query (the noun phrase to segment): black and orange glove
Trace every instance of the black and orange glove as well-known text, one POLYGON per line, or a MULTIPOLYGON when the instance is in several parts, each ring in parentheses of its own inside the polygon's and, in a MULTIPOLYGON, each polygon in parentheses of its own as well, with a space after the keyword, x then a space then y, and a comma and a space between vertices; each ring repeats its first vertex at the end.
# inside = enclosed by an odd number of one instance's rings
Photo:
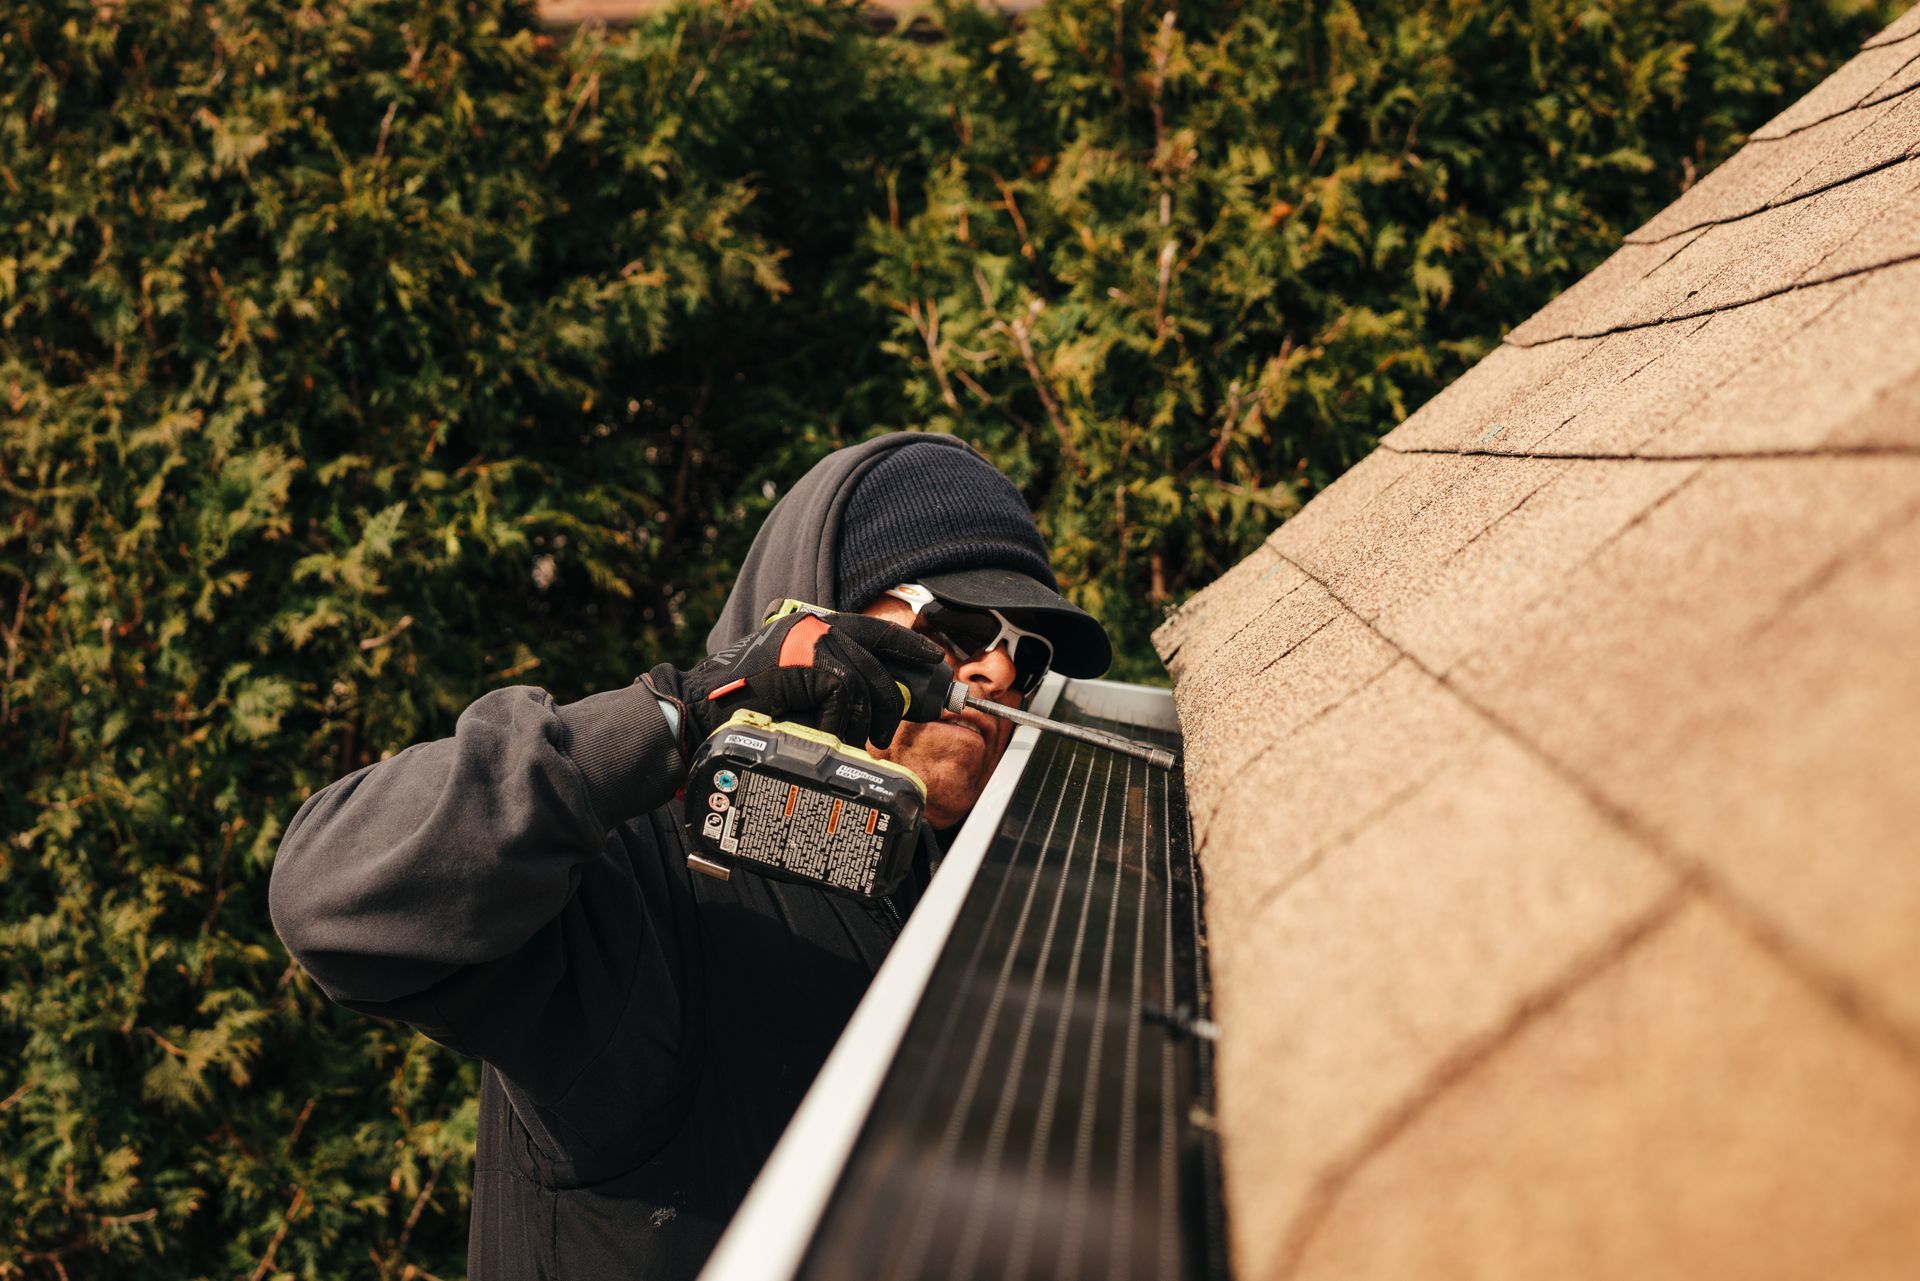
POLYGON ((695 747, 737 711, 745 708, 774 717, 813 725, 852 745, 889 745, 907 708, 889 666, 917 668, 945 664, 944 654, 937 642, 896 624, 860 614, 818 615, 801 611, 773 620, 749 638, 701 662, 683 676, 683 728, 688 744, 695 747))

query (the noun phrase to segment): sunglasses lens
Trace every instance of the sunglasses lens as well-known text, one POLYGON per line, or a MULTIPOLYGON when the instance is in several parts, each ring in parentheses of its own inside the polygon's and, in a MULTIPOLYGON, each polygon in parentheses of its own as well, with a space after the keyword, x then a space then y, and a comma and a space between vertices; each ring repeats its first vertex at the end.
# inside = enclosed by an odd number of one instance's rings
POLYGON ((1022 637, 1015 649, 1014 660, 1016 672, 1016 688, 1024 696, 1032 694, 1044 678, 1051 665, 1052 655, 1051 646, 1041 638, 1033 636, 1022 637))
POLYGON ((1004 637, 1015 671, 1015 689, 1025 697, 1037 689, 1052 664, 1052 648, 1044 638, 1030 633, 1017 635, 1006 630, 996 615, 929 604, 920 615, 922 629, 932 634, 959 659, 969 662, 1004 637))
POLYGON ((1000 631, 999 624, 991 615, 944 609, 937 616, 928 618, 928 625, 946 638, 954 649, 970 657, 979 653, 992 644, 1000 631))

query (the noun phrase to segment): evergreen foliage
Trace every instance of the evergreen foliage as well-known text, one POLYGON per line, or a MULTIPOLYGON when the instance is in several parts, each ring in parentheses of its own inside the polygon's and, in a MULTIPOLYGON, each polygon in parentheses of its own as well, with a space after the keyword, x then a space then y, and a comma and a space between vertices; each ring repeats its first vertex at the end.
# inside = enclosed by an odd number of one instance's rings
POLYGON ((0 859, 0 1277, 412 1277, 461 1273, 474 1122, 474 1069, 405 1030, 335 1011, 276 944, 264 902, 274 844, 302 797, 349 771, 435 735, 485 689, 531 681, 567 701, 695 654, 752 531, 785 482, 834 445, 905 425, 956 430, 997 458, 1034 501, 1072 594, 1115 627, 1124 677, 1155 671, 1145 634, 1165 606, 1206 583, 1400 419, 1885 22, 1887 3, 1831 0, 1802 12, 1740 0, 1540 0, 1524 8, 1431 0, 1061 1, 1018 26, 966 9, 938 13, 942 42, 880 40, 843 0, 679 9, 622 33, 547 34, 509 0, 20 0, 0 8, 0 859))

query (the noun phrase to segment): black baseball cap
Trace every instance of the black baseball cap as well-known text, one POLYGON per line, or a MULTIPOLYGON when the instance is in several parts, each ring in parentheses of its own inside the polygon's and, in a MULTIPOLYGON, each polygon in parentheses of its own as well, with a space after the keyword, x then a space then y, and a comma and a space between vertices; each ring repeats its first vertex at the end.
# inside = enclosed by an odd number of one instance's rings
POLYGON ((1105 630, 1098 620, 1037 579, 1014 569, 991 567, 918 574, 914 579, 945 604, 962 609, 999 610, 1018 626, 1045 636, 1054 649, 1053 669, 1076 679, 1099 677, 1109 669, 1113 651, 1105 630))

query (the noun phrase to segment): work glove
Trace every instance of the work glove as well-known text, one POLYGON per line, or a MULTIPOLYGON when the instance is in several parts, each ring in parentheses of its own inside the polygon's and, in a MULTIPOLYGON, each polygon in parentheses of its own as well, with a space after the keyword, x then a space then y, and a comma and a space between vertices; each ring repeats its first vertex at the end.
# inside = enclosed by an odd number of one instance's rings
POLYGON ((745 708, 779 719, 799 721, 824 730, 850 745, 889 745, 907 708, 889 665, 910 668, 946 663, 938 643, 903 626, 851 612, 821 616, 802 612, 776 619, 745 640, 707 659, 682 675, 682 729, 685 748, 696 747, 735 712, 745 708))

